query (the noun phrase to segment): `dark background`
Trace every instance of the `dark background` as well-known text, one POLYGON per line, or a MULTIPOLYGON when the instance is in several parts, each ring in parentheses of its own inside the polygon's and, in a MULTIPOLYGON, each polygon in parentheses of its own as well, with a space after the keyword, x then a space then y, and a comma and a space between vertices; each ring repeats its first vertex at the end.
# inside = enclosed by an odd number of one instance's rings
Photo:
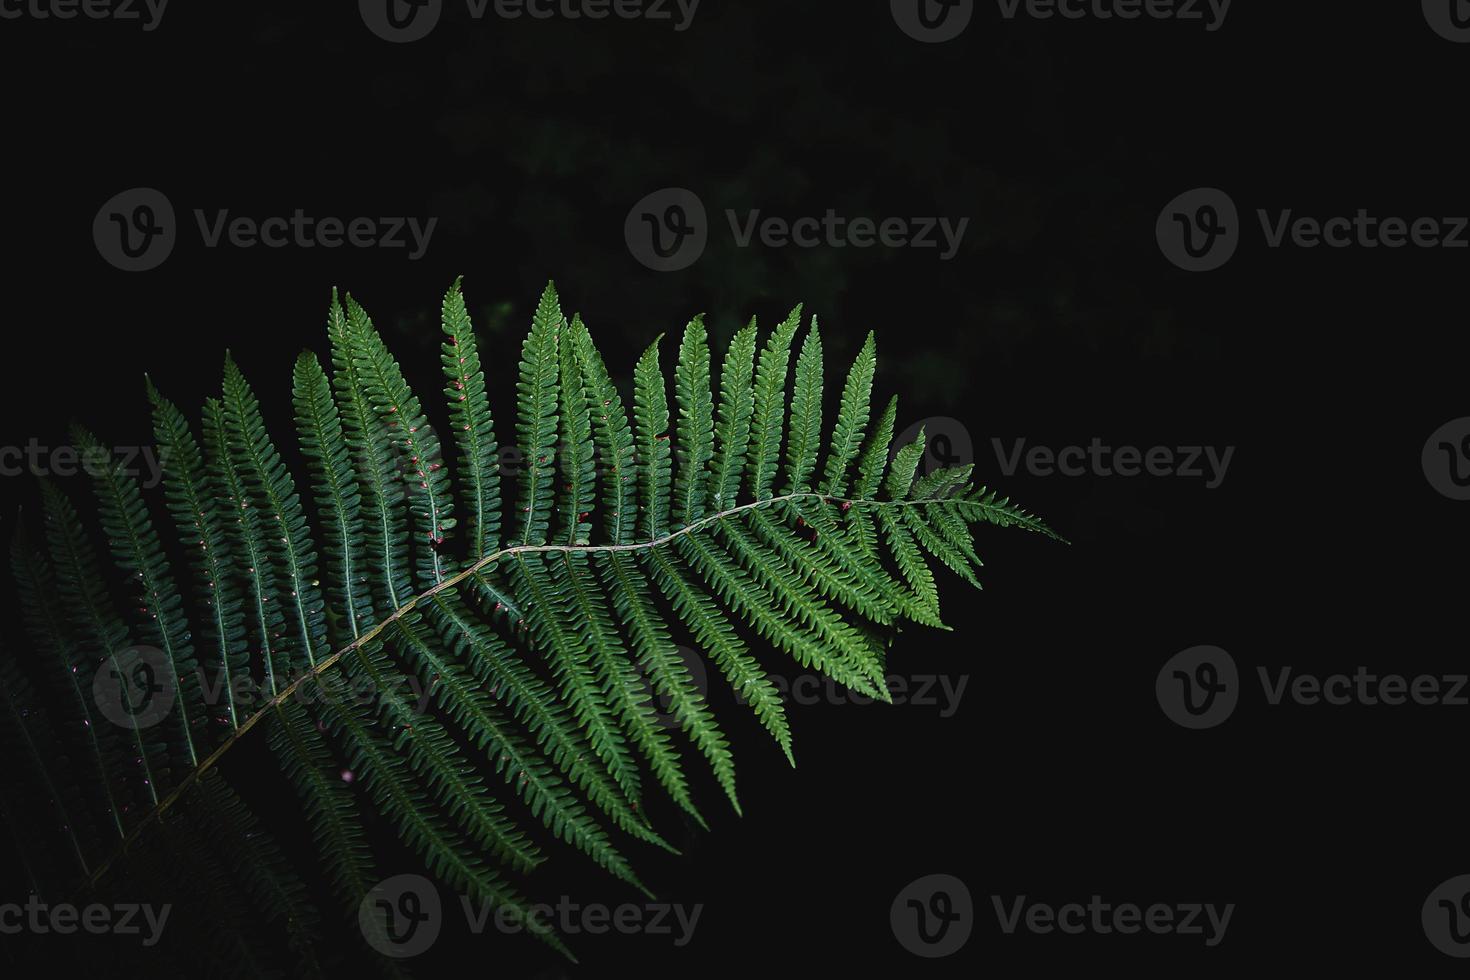
MULTIPOLYGON (((115 22, 0 20, 0 77, 6 100, 4 444, 62 445, 74 417, 119 447, 149 441, 142 371, 188 407, 216 390, 224 348, 234 351, 289 445, 289 366, 302 345, 322 351, 329 287, 350 289, 374 315, 428 404, 437 388, 438 299, 460 274, 483 338, 499 428, 506 435, 519 342, 542 284, 555 277, 566 309, 582 311, 614 370, 703 310, 721 341, 752 313, 771 326, 798 300, 822 319, 831 393, 868 329, 878 331, 881 394, 900 393, 900 425, 939 415, 964 421, 978 476, 1045 516, 1072 544, 982 527, 986 592, 941 579, 951 634, 906 630, 889 661, 895 674, 968 676, 960 710, 821 704, 795 712, 796 771, 717 686, 713 698, 736 745, 744 818, 696 780, 712 832, 682 834, 673 811, 664 816, 685 858, 628 850, 661 899, 706 906, 689 947, 655 936, 571 937, 587 977, 618 969, 794 974, 855 968, 934 976, 1083 963, 1220 976, 1270 964, 1454 969, 1423 935, 1419 906, 1438 883, 1470 870, 1462 820, 1465 707, 1267 707, 1254 668, 1444 674, 1463 670, 1466 506, 1436 493, 1420 468, 1425 438, 1465 410, 1464 250, 1267 249, 1254 209, 1308 214, 1465 215, 1462 94, 1470 51, 1431 32, 1418 5, 1236 4, 1215 33, 1198 22, 1004 19, 986 2, 958 40, 922 45, 898 30, 885 2, 702 3, 689 31, 643 21, 470 21, 458 3, 426 40, 391 46, 370 34, 353 4, 171 5, 156 32, 115 22), (1237 905, 1223 944, 1206 949, 1200 937, 1003 935, 989 898, 1237 905), (782 215, 970 217, 961 253, 946 263, 930 250, 733 247, 725 207, 782 215), (247 215, 438 216, 429 250, 203 248, 193 208, 247 215), (991 439, 1061 448, 1098 438, 1112 446, 1236 446, 1227 478, 1004 475, 991 439), (1154 698, 1154 677, 1170 655, 1199 643, 1228 649, 1246 677, 1242 705, 1224 726, 1194 733, 1170 723, 1154 698), (1226 189, 1247 224, 1238 254, 1220 270, 1189 275, 1163 259, 1153 225, 1166 201, 1198 185, 1226 189), (137 185, 163 190, 181 216, 180 245, 159 269, 124 274, 99 258, 90 224, 104 200, 137 185), (629 255, 622 224, 634 201, 666 185, 692 188, 711 210, 711 247, 690 269, 658 274, 629 255), (909 881, 938 871, 962 878, 974 898, 975 934, 957 955, 921 961, 894 941, 888 906, 909 881)), ((420 972, 446 974, 458 955, 510 977, 564 969, 528 940, 449 933, 420 972)), ((637 900, 610 879, 574 868, 528 882, 530 894, 610 903, 637 900)), ((33 493, 28 479, 0 480, 4 532, 33 493)), ((288 808, 270 817, 281 837, 305 834, 288 808)))

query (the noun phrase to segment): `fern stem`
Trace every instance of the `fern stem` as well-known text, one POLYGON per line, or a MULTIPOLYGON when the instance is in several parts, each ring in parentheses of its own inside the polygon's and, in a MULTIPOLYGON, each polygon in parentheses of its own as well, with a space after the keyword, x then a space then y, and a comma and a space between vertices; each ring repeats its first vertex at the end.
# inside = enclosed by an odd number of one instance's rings
POLYGON ((338 663, 343 656, 375 640, 385 629, 424 602, 476 575, 503 558, 532 553, 581 553, 590 554, 646 551, 659 548, 747 511, 773 507, 785 502, 815 500, 858 507, 907 507, 931 504, 934 499, 890 500, 841 498, 815 491, 805 491, 757 500, 715 513, 655 539, 625 544, 522 544, 503 548, 489 554, 399 605, 384 619, 332 654, 317 661, 310 669, 277 693, 196 766, 136 824, 114 853, 99 865, 88 880, 88 887, 95 886, 152 820, 161 816, 242 737, 295 693, 302 684, 317 677, 338 663))

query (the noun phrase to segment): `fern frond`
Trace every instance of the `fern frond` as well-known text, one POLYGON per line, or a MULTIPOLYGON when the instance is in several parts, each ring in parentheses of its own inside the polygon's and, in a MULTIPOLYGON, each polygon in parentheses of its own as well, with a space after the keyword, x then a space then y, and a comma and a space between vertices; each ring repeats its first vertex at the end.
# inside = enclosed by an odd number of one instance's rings
POLYGON ((791 406, 791 426, 787 449, 787 484, 784 493, 788 495, 808 489, 808 481, 816 466, 817 455, 822 435, 822 410, 823 376, 822 347, 817 319, 813 316, 810 329, 804 341, 797 361, 791 406))
POLYGON ((442 306, 441 323, 447 342, 441 346, 451 429, 458 447, 462 502, 466 518, 466 534, 470 559, 478 559, 498 547, 501 522, 501 506, 499 454, 477 342, 460 286, 460 279, 446 294, 442 306))
MULTIPOLYGON (((422 785, 431 792, 470 839, 520 871, 531 871, 542 861, 539 850, 504 814, 502 806, 488 794, 478 773, 468 765, 443 726, 433 716, 416 711, 401 693, 396 673, 376 643, 357 647, 345 668, 349 678, 361 677, 370 681, 383 726, 390 732, 394 753, 406 759, 422 785)), ((396 624, 400 638, 408 629, 401 619, 396 624)))
POLYGON ((299 356, 293 373, 293 395, 299 441, 317 490, 316 503, 322 521, 329 586, 327 592, 333 607, 346 621, 347 633, 356 639, 374 620, 366 553, 362 501, 339 411, 333 398, 330 381, 315 354, 308 351, 299 356))
POLYGON ((653 578, 668 601, 689 628, 694 638, 710 655, 740 699, 751 706, 758 719, 770 732, 790 762, 795 765, 791 745, 792 739, 781 696, 732 626, 730 620, 707 593, 696 583, 686 565, 664 551, 651 551, 647 557, 653 578))
POLYGON ((936 583, 921 550, 899 516, 887 510, 878 510, 877 518, 887 544, 903 577, 925 607, 931 610, 935 616, 939 616, 939 599, 936 583))
MULTIPOLYGON (((99 569, 99 561, 91 544, 83 534, 80 518, 70 501, 51 481, 42 479, 40 485, 48 546, 56 574, 57 592, 69 639, 78 651, 78 658, 90 666, 93 678, 98 670, 121 671, 115 657, 132 646, 132 636, 113 606, 99 569)), ((156 728, 145 731, 134 725, 129 728, 128 740, 135 754, 137 773, 120 770, 119 777, 140 781, 150 803, 158 804, 158 780, 169 772, 165 747, 156 728)))
POLYGON ((612 542, 623 545, 631 542, 636 531, 637 509, 633 435, 622 400, 589 334, 579 318, 573 318, 571 336, 580 364, 592 415, 599 468, 603 474, 603 519, 612 542))
POLYGON ((572 714, 581 726, 594 752, 629 800, 636 804, 640 798, 640 780, 622 732, 590 662, 588 637, 568 627, 575 622, 570 606, 571 598, 557 583, 540 555, 517 555, 513 560, 514 575, 526 600, 531 635, 545 656, 572 714))
POLYGON ((571 954, 546 926, 529 913, 528 904, 478 854, 478 849, 427 801, 425 793, 392 742, 376 732, 370 710, 349 700, 327 700, 322 703, 327 724, 344 743, 351 763, 377 805, 398 826, 403 839, 418 851, 431 870, 472 899, 506 910, 525 923, 527 931, 572 959, 571 954))
POLYGON ((1002 527, 1018 527, 1035 532, 1059 541, 1066 541, 1040 519, 1010 502, 1009 498, 999 496, 998 492, 981 487, 973 490, 955 500, 955 510, 967 520, 987 522, 1002 527))
MULTIPOLYGON (((740 808, 735 792, 733 759, 725 739, 690 675, 652 601, 652 589, 631 556, 613 553, 600 556, 599 565, 613 604, 630 635, 644 673, 650 678, 656 693, 668 703, 668 711, 708 760, 720 784, 738 813, 740 808)), ((694 806, 682 776, 676 768, 658 776, 675 801, 704 826, 704 821, 694 806)))
POLYGON ((764 500, 771 496, 779 456, 786 409, 785 393, 791 345, 800 324, 802 308, 799 304, 775 329, 760 354, 755 373, 750 443, 747 465, 748 490, 754 500, 764 500))
POLYGON ((211 653, 208 661, 214 673, 214 684, 224 698, 222 723, 233 731, 242 722, 242 712, 236 705, 237 683, 250 677, 244 613, 244 601, 232 575, 235 559, 230 550, 225 513, 220 505, 219 492, 207 472, 201 449, 181 411, 158 391, 150 379, 145 379, 148 396, 153 406, 154 426, 162 468, 164 496, 178 536, 191 556, 198 603, 204 607, 211 653))
POLYGON ((570 340, 559 345, 560 371, 559 379, 562 402, 560 415, 563 486, 561 490, 560 523, 566 544, 589 544, 592 527, 590 518, 595 506, 595 454, 593 444, 591 414, 581 368, 570 340))
POLYGON ((669 417, 665 381, 658 363, 659 336, 639 359, 634 370, 634 415, 636 432, 635 455, 640 489, 639 508, 642 515, 642 535, 647 540, 656 540, 665 533, 669 522, 671 461, 669 439, 669 417))
MULTIPOLYGON (((148 380, 146 388, 164 466, 162 499, 186 564, 174 570, 138 483, 114 463, 94 469, 98 520, 121 581, 116 605, 80 514, 57 486, 43 481, 44 552, 22 532, 12 541, 12 572, 37 657, 24 663, 51 698, 48 706, 13 659, 0 654, 0 728, 35 807, 3 814, 15 837, 37 828, 45 840, 27 870, 98 890, 113 876, 158 893, 185 896, 209 950, 199 962, 223 974, 268 971, 250 923, 275 925, 301 972, 315 972, 320 925, 299 872, 216 764, 259 724, 298 802, 332 893, 348 916, 371 905, 377 872, 364 827, 380 817, 446 886, 507 913, 555 950, 567 951, 511 881, 545 861, 539 827, 647 895, 614 833, 676 853, 645 813, 645 790, 705 825, 686 756, 699 755, 738 814, 733 748, 680 643, 694 643, 792 761, 791 719, 759 655, 765 646, 867 697, 887 701, 887 649, 903 620, 942 627, 934 561, 979 587, 976 525, 1014 526, 1057 537, 1040 519, 972 482, 971 465, 919 473, 925 439, 895 448, 896 398, 872 421, 876 342, 869 333, 847 373, 830 432, 824 432, 823 339, 815 317, 790 368, 803 307, 797 306, 758 348, 756 320, 736 332, 724 354, 716 394, 704 318, 687 321, 673 366, 672 405, 656 339, 634 363, 629 407, 581 318, 565 319, 553 284, 539 300, 515 372, 519 485, 507 516, 487 377, 459 281, 440 304, 440 366, 448 405, 423 406, 362 305, 333 293, 327 317, 331 375, 310 350, 294 361, 290 399, 309 491, 302 497, 246 377, 227 355, 221 396, 205 401, 200 431, 148 380), (178 701, 163 725, 102 723, 88 685, 145 668, 134 638, 158 648, 178 701), (269 690, 265 706, 250 711, 232 695, 259 674, 269 690), (453 476, 430 411, 444 412, 454 443, 453 476), (202 679, 228 693, 217 704, 205 698, 202 679)), ((77 430, 77 446, 92 457, 111 457, 92 434, 77 430)))
POLYGON ((233 360, 226 355, 222 402, 226 427, 226 445, 251 503, 262 515, 262 532, 273 546, 264 552, 269 567, 275 568, 293 644, 309 666, 314 666, 318 656, 328 653, 323 599, 315 582, 318 570, 315 550, 295 484, 266 430, 257 398, 233 360))
POLYGON ((328 880, 336 891, 344 909, 354 911, 374 884, 373 859, 365 841, 360 810, 339 768, 332 765, 332 753, 316 724, 299 704, 287 701, 273 706, 269 741, 281 763, 283 771, 295 788, 325 866, 328 880))
POLYGON ((757 541, 741 523, 721 522, 721 534, 730 551, 791 617, 809 629, 818 642, 823 671, 843 683, 885 701, 891 700, 885 687, 881 667, 864 637, 802 581, 800 574, 771 549, 757 541))
POLYGON ((675 373, 675 395, 678 411, 676 444, 680 449, 674 494, 673 522, 677 528, 703 517, 708 478, 706 468, 714 457, 714 435, 713 404, 710 386, 710 354, 703 317, 695 317, 686 326, 681 343, 675 373))
MULTIPOLYGON (((388 427, 380 424, 359 364, 359 335, 362 323, 351 324, 334 290, 328 318, 328 330, 333 368, 332 382, 345 435, 363 495, 363 519, 367 534, 366 548, 377 598, 390 609, 399 609, 412 597, 407 523, 397 504, 403 497, 403 484, 395 460, 394 445, 388 427)), ((365 320, 365 314, 357 307, 356 320, 365 320)))
POLYGON ((419 545, 416 549, 418 580, 425 589, 442 581, 446 573, 446 562, 440 551, 455 523, 452 500, 438 437, 404 378, 401 370, 365 311, 348 296, 348 324, 353 333, 352 341, 357 373, 367 403, 374 409, 386 443, 398 449, 399 477, 407 491, 412 522, 419 545))
POLYGON ((523 470, 517 540, 523 545, 545 543, 552 503, 552 487, 556 464, 556 455, 559 359, 558 346, 563 328, 562 316, 554 285, 548 284, 538 304, 529 333, 523 345, 519 379, 517 383, 518 405, 517 435, 523 470))
POLYGON ((484 753, 505 781, 524 799, 534 817, 542 820, 554 835, 578 847, 610 872, 643 890, 625 859, 612 846, 604 830, 575 799, 555 771, 497 705, 493 697, 469 670, 439 649, 437 636, 423 632, 421 615, 413 613, 398 622, 399 634, 394 643, 402 656, 417 666, 421 682, 431 684, 436 702, 484 753))
POLYGON ((259 511, 252 503, 228 447, 228 428, 223 407, 218 399, 207 399, 204 406, 203 438, 211 481, 222 495, 229 548, 242 559, 238 577, 245 595, 252 640, 259 651, 266 683, 273 697, 287 684, 291 668, 284 635, 284 613, 268 556, 271 549, 259 511))
MULTIPOLYGON (((876 494, 885 472, 896 421, 897 397, 893 395, 863 449, 859 462, 858 476, 853 495, 860 500, 872 499, 876 494)), ((866 509, 859 507, 851 510, 850 515, 852 536, 860 548, 870 556, 877 556, 877 535, 872 516, 866 509)))
POLYGON ((143 641, 162 650, 169 675, 167 682, 176 692, 177 712, 171 712, 170 727, 177 741, 169 747, 187 766, 197 766, 200 756, 196 743, 202 735, 205 710, 189 626, 183 610, 183 602, 137 483, 88 430, 75 425, 71 433, 78 450, 94 459, 107 460, 105 465, 94 468, 92 475, 99 508, 99 520, 110 541, 114 561, 132 583, 132 596, 138 604, 135 619, 143 641))
POLYGON ((709 508, 717 513, 735 506, 741 473, 744 470, 754 404, 753 383, 757 322, 753 317, 748 325, 733 336, 726 353, 720 373, 720 404, 716 431, 715 452, 710 465, 711 498, 709 508))
POLYGON ((829 495, 842 496, 846 489, 848 468, 861 450, 864 430, 869 420, 871 391, 876 369, 876 345, 874 333, 870 331, 850 369, 842 391, 838 414, 833 430, 822 486, 829 495))
POLYGON ((621 829, 634 836, 670 851, 670 846, 650 830, 635 813, 636 805, 630 802, 586 744, 564 706, 558 703, 548 687, 489 629, 476 621, 450 592, 437 594, 432 602, 436 620, 447 642, 469 661, 471 670, 492 695, 507 704, 518 720, 525 725, 546 757, 559 767, 578 788, 621 829))
POLYGON ((778 585, 776 592, 768 591, 764 583, 753 579, 738 563, 718 546, 691 537, 680 541, 683 556, 709 587, 727 603, 733 613, 752 624, 758 633, 794 657, 803 667, 814 667, 840 683, 873 697, 881 697, 867 680, 845 663, 842 652, 829 646, 823 637, 786 612, 787 603, 782 601, 782 586, 778 585))

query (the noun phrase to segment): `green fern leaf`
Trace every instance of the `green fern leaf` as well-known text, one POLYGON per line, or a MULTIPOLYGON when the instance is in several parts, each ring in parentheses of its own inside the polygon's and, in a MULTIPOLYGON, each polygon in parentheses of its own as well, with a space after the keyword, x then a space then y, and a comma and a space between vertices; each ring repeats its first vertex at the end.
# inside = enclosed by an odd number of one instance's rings
POLYGON ((671 459, 669 441, 669 415, 664 378, 658 364, 657 339, 639 359, 634 370, 634 416, 636 433, 635 456, 640 491, 639 507, 642 517, 642 533, 645 540, 657 540, 666 532, 669 520, 671 459))
POLYGON ((227 445, 228 435, 224 408, 218 400, 210 399, 205 402, 203 434, 207 464, 212 482, 222 495, 227 537, 232 553, 239 555, 244 567, 239 577, 246 599, 247 621, 251 629, 251 639, 259 651, 268 688, 273 698, 288 684, 291 666, 283 637, 285 629, 282 609, 268 556, 271 550, 258 510, 251 502, 227 445))
MULTIPOLYGON (((54 483, 41 482, 44 551, 22 532, 11 542, 12 573, 36 656, 25 664, 0 651, 0 737, 21 764, 22 806, 0 806, 12 835, 40 839, 25 863, 29 877, 97 890, 113 878, 183 900, 204 971, 261 975, 272 968, 258 929, 276 928, 298 973, 317 974, 324 930, 296 861, 216 764, 259 725, 295 794, 331 893, 374 943, 389 941, 386 923, 373 921, 377 871, 365 826, 384 824, 450 889, 496 908, 569 957, 512 881, 546 861, 538 827, 647 895, 617 835, 677 853, 651 826, 643 794, 659 795, 704 826, 687 755, 699 755, 738 814, 734 749, 680 645, 694 644, 792 761, 791 723, 780 693, 757 656, 765 647, 865 696, 887 701, 887 650, 902 620, 941 627, 935 561, 978 588, 977 525, 1013 526, 1057 537, 1040 519, 972 481, 971 465, 919 473, 925 436, 895 450, 896 398, 871 422, 876 343, 869 333, 848 372, 830 432, 823 433, 823 340, 814 317, 790 372, 799 305, 757 350, 756 320, 736 332, 724 354, 716 395, 704 319, 686 323, 673 369, 672 402, 654 341, 632 367, 631 414, 583 321, 564 318, 554 286, 543 291, 521 350, 515 386, 519 489, 507 518, 487 379, 459 281, 442 301, 440 362, 455 458, 446 460, 433 422, 362 306, 333 292, 327 319, 331 372, 308 350, 290 374, 292 408, 309 493, 300 494, 250 384, 227 356, 221 397, 205 400, 200 431, 149 380, 146 388, 164 466, 162 500, 184 561, 175 569, 139 485, 114 463, 93 469, 97 514, 81 513, 54 483), (163 725, 102 723, 88 686, 153 667, 133 638, 158 649, 178 701, 163 725), (88 540, 94 524, 108 539, 113 582, 88 540), (246 706, 233 692, 261 676, 267 702, 246 706)), ((94 435, 78 429, 77 446, 91 457, 111 457, 94 435)))
POLYGON ((707 468, 714 456, 713 405, 710 386, 710 355, 703 318, 695 317, 686 326, 681 343, 675 373, 675 391, 678 410, 677 443, 680 449, 674 495, 673 521, 676 527, 682 527, 704 516, 707 482, 707 468))
POLYGON ((728 348, 720 374, 720 404, 716 435, 716 449, 710 465, 711 498, 710 509, 717 512, 733 507, 736 503, 740 476, 744 468, 750 437, 751 418, 754 406, 753 381, 757 324, 753 317, 749 324, 734 335, 728 348))
POLYGON ((532 328, 523 345, 519 380, 517 384, 518 404, 517 434, 524 473, 519 501, 520 518, 517 539, 523 545, 544 543, 546 539, 556 461, 559 356, 558 346, 563 326, 562 316, 554 284, 548 283, 533 317, 532 328))
POLYGON ((457 280, 443 300, 441 322, 447 341, 441 348, 451 426, 459 452, 459 468, 470 558, 479 559, 498 547, 501 522, 500 470, 497 444, 477 344, 460 286, 457 280))
POLYGON ((200 448, 182 413, 147 380, 147 392, 154 409, 154 429, 162 462, 164 494, 178 536, 190 554, 200 605, 205 609, 215 686, 223 695, 224 722, 230 730, 237 729, 243 719, 236 702, 237 683, 250 679, 243 599, 231 575, 235 557, 231 554, 225 520, 216 489, 208 474, 200 448))
POLYGON ((822 404, 823 382, 822 346, 817 320, 813 316, 811 327, 804 341, 797 362, 791 408, 791 428, 787 449, 787 484, 784 493, 789 495, 809 488, 809 479, 814 470, 822 434, 822 404))
POLYGON ((375 410, 379 425, 386 428, 384 441, 398 453, 400 479, 407 490, 414 537, 418 543, 416 568, 420 585, 427 589, 445 578, 447 563, 440 551, 455 523, 447 473, 443 469, 442 452, 438 437, 406 381, 398 364, 364 310, 348 296, 348 321, 359 383, 363 385, 366 402, 375 410))
POLYGON ((869 419, 871 391, 876 369, 876 345, 874 333, 870 331, 849 372, 844 386, 827 459, 822 486, 826 493, 835 496, 842 496, 846 490, 848 469, 860 451, 865 428, 869 419))
POLYGON ((137 603, 136 625, 143 642, 162 650, 168 682, 177 693, 178 710, 170 726, 176 740, 169 749, 190 767, 198 765, 205 710, 188 621, 184 614, 182 601, 136 479, 130 477, 90 431, 74 425, 71 435, 78 450, 94 459, 109 459, 106 465, 96 468, 92 474, 99 507, 99 520, 110 540, 114 561, 132 583, 132 595, 137 603))
POLYGON ((799 304, 774 331, 760 355, 755 374, 749 455, 747 461, 747 480, 751 497, 758 501, 770 497, 779 456, 786 409, 785 393, 791 345, 800 322, 802 308, 799 304))
POLYGON ((291 634, 299 657, 314 667, 318 655, 328 653, 323 601, 315 581, 317 570, 315 551, 294 481, 267 433, 256 397, 233 360, 226 355, 222 403, 226 426, 226 444, 251 505, 263 515, 262 532, 273 546, 263 551, 269 565, 276 570, 291 634))

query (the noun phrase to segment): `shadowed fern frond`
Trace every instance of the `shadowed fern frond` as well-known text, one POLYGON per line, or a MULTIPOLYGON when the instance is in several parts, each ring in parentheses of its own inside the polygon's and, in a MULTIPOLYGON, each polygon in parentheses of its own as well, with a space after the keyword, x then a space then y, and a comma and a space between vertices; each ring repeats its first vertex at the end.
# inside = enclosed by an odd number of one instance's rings
POLYGON ((248 790, 226 784, 218 762, 258 726, 298 806, 324 876, 350 920, 381 878, 366 825, 382 821, 451 889, 525 920, 527 931, 565 953, 559 938, 532 916, 515 880, 547 860, 536 825, 641 891, 620 836, 672 851, 647 812, 656 792, 703 826, 689 767, 696 755, 739 813, 732 745, 676 642, 691 641, 794 765, 792 726, 765 664, 767 647, 862 694, 885 701, 887 640, 901 621, 943 627, 932 558, 978 588, 974 526, 987 523, 1055 535, 1038 519, 971 481, 969 465, 919 474, 925 438, 894 448, 896 398, 873 418, 876 341, 869 333, 842 383, 831 428, 824 427, 823 337, 798 305, 761 343, 755 320, 733 334, 717 373, 703 318, 690 320, 675 344, 653 341, 620 391, 581 318, 565 316, 552 285, 540 297, 518 359, 514 447, 500 446, 479 346, 458 281, 441 304, 443 403, 422 403, 361 305, 334 292, 327 318, 329 361, 304 351, 290 375, 296 449, 307 484, 298 484, 287 444, 271 434, 251 382, 227 354, 221 387, 193 425, 149 378, 145 385, 164 471, 159 505, 150 505, 139 483, 90 431, 75 430, 78 450, 93 457, 90 502, 73 500, 52 481, 41 484, 42 535, 20 529, 11 546, 29 653, 0 657, 4 733, 25 792, 4 807, 34 885, 58 894, 184 894, 221 972, 251 973, 263 952, 250 940, 253 914, 275 924, 298 969, 314 970, 320 924, 293 864, 247 807, 248 790))

